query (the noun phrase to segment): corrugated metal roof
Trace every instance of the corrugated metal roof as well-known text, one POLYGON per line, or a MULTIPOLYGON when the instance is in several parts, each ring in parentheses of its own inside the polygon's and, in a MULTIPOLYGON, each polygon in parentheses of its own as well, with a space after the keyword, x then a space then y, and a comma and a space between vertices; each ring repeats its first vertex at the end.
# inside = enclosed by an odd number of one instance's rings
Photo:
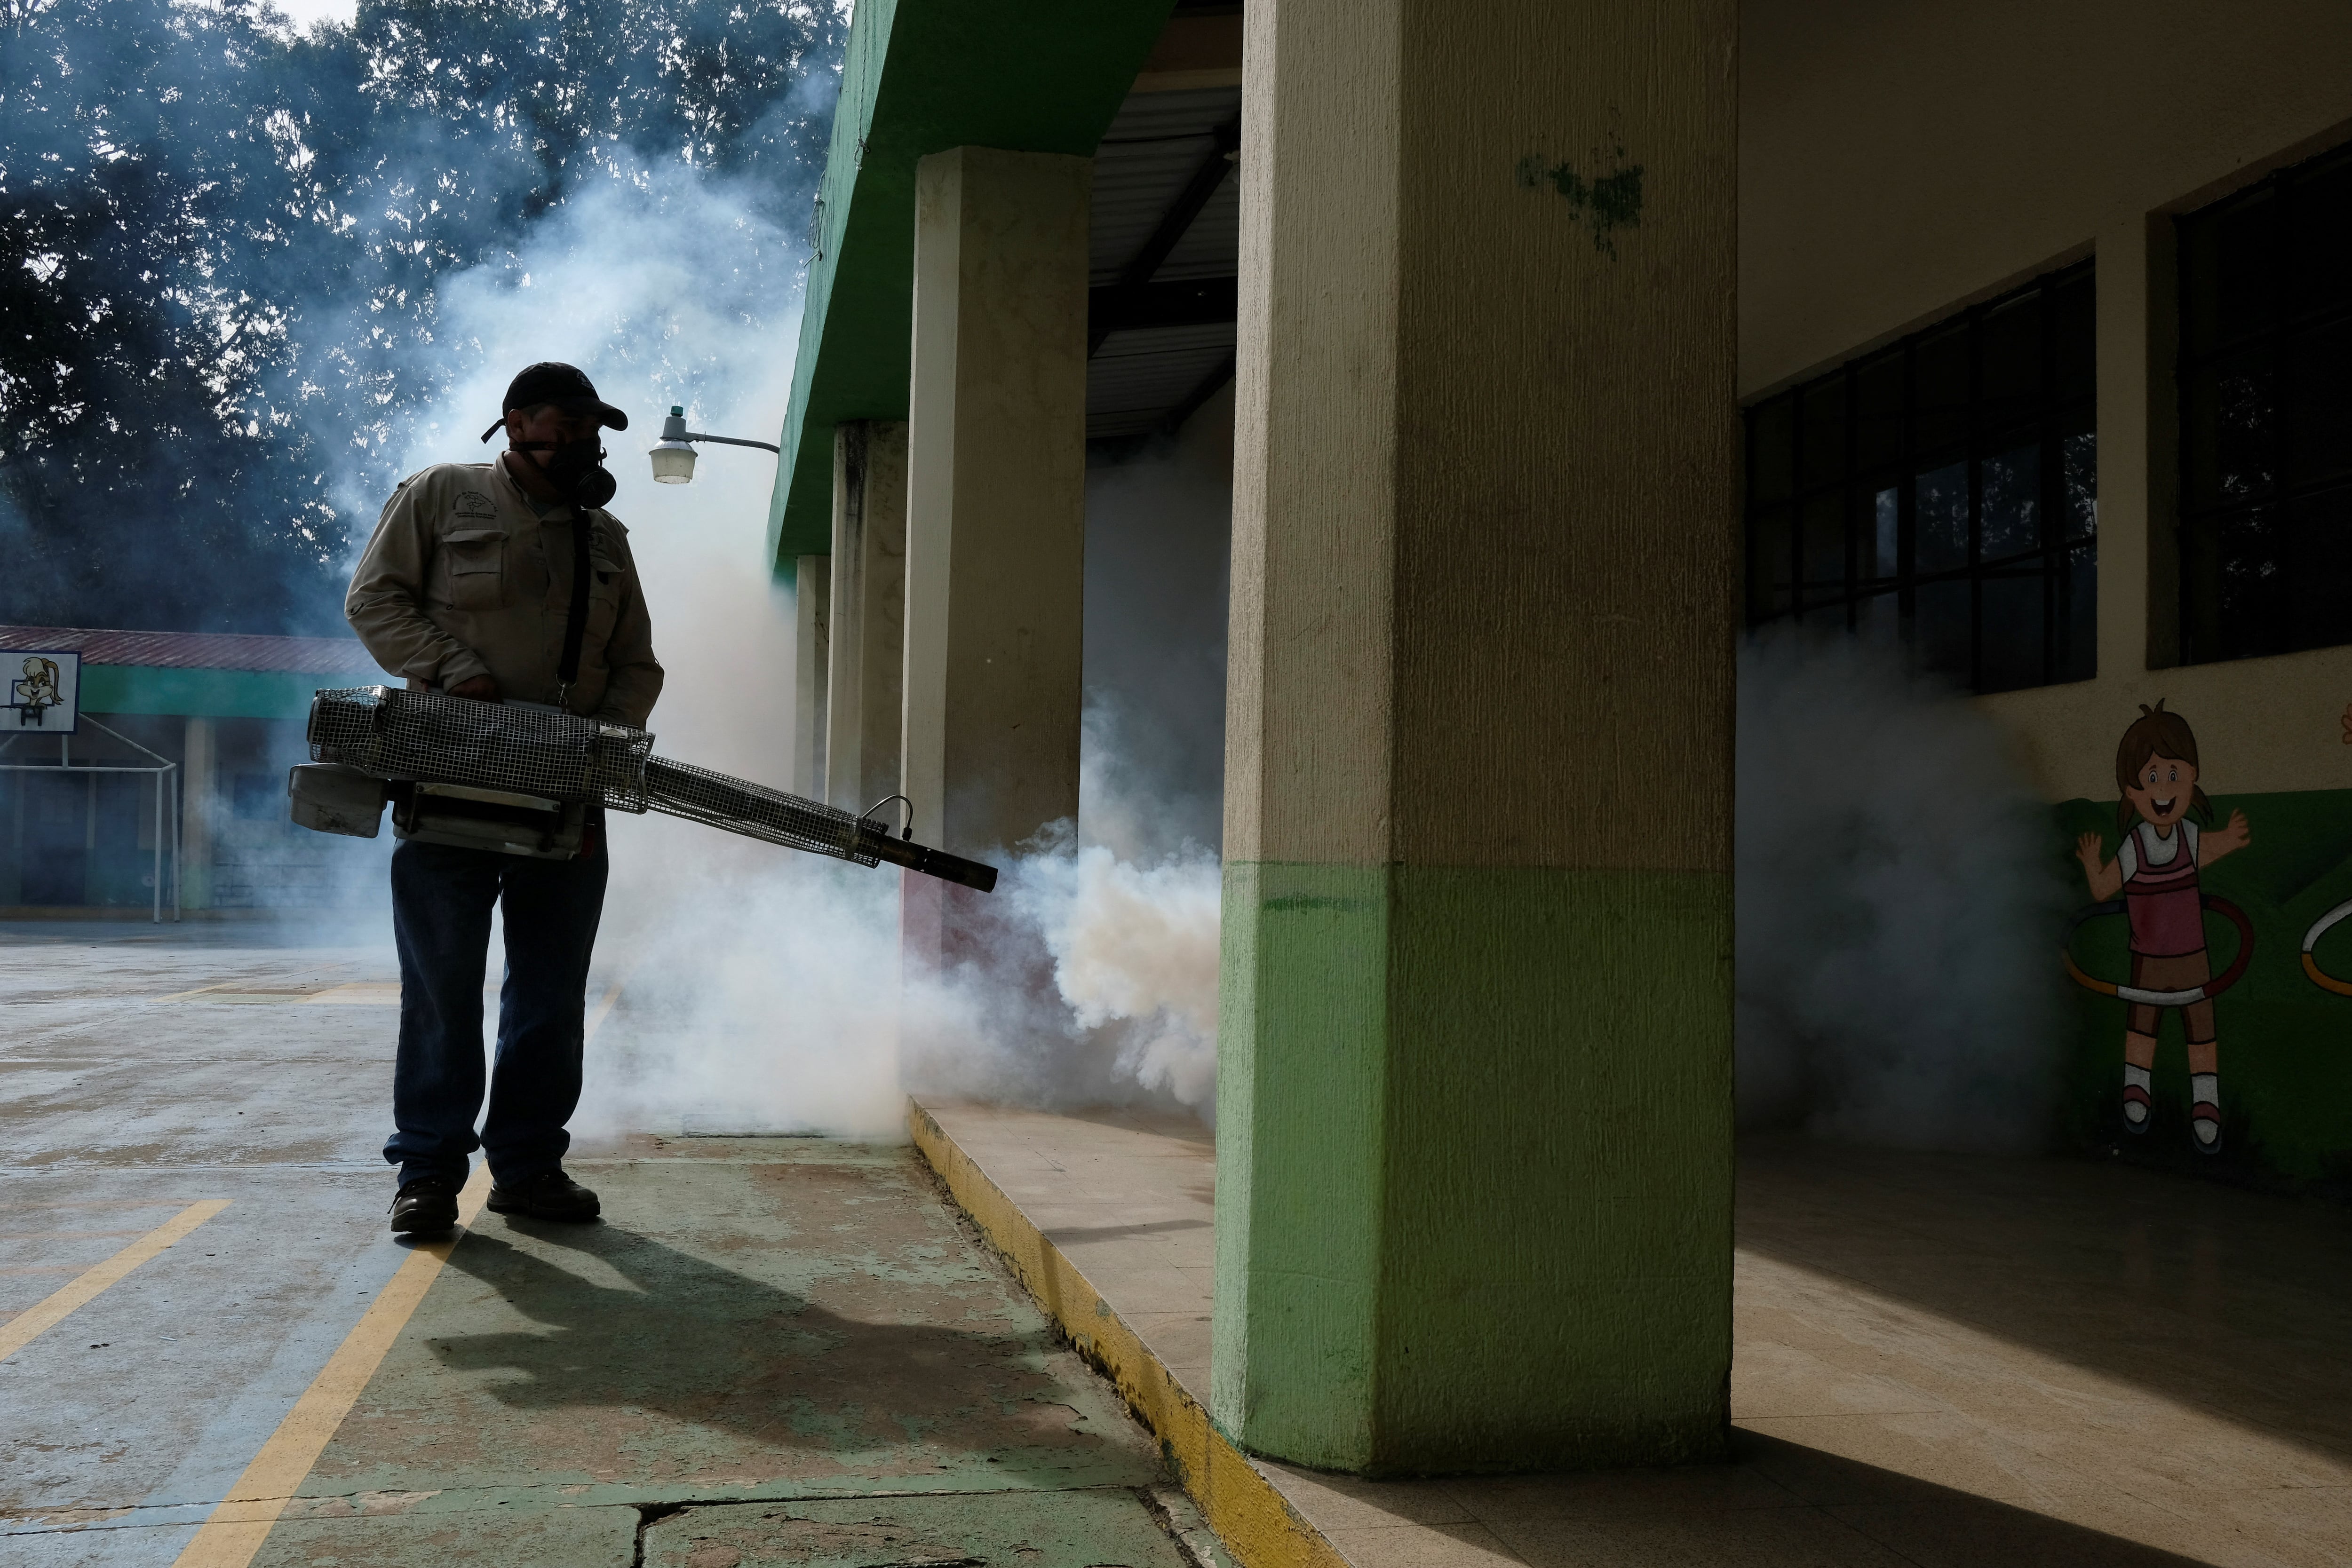
MULTIPOLYGON (((1097 149, 1091 204, 1091 280, 1097 286, 1115 282, 1135 263, 1204 162, 1219 157, 1220 134, 1241 112, 1240 88, 1224 87, 1167 92, 1134 92, 1128 98, 1097 149)), ((1152 327, 1112 331, 1097 345, 1088 365, 1087 434, 1090 440, 1144 434, 1192 404, 1234 351, 1235 325, 1228 322, 1206 326, 1152 327)), ((1160 283, 1231 277, 1238 271, 1239 182, 1228 172, 1150 277, 1160 283)))
POLYGON ((1090 439, 1114 438, 1149 433, 1199 388, 1204 379, 1233 355, 1236 342, 1236 327, 1227 324, 1111 332, 1090 362, 1087 390, 1087 432, 1090 439))
POLYGON ((119 630, 0 625, 0 650, 79 651, 87 664, 158 668, 284 672, 382 679, 384 673, 356 639, 233 633, 181 633, 119 630))
MULTIPOLYGON (((1217 130, 1240 113, 1239 89, 1131 94, 1097 151, 1090 205, 1091 283, 1114 282, 1152 234, 1203 160, 1215 152, 1217 130)), ((1234 209, 1234 217, 1225 223, 1221 266, 1171 274, 1164 262, 1154 277, 1230 276, 1236 270, 1238 227, 1238 183, 1228 176, 1219 193, 1234 209)))

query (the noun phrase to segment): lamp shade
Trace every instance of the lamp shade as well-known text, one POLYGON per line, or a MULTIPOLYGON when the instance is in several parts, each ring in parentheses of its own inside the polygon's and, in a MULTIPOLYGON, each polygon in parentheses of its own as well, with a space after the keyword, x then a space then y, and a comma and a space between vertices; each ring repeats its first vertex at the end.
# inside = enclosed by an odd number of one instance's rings
POLYGON ((691 483, 698 453, 693 445, 684 441, 665 440, 649 449, 653 477, 656 483, 677 485, 691 483))

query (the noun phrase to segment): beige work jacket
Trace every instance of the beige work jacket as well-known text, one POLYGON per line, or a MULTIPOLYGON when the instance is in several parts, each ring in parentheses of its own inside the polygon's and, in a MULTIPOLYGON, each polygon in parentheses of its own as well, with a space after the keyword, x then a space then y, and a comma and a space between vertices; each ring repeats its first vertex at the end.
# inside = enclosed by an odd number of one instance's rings
MULTIPOLYGON (((503 697, 553 704, 572 591, 574 508, 560 505, 543 521, 507 471, 503 456, 495 464, 434 465, 404 479, 386 506, 354 574, 346 600, 346 619, 383 667, 406 677, 411 687, 448 687, 487 672, 503 697)), ((575 713, 643 727, 660 691, 665 674, 652 649, 648 614, 622 524, 602 509, 590 512, 592 580, 578 674, 566 705, 575 713)))

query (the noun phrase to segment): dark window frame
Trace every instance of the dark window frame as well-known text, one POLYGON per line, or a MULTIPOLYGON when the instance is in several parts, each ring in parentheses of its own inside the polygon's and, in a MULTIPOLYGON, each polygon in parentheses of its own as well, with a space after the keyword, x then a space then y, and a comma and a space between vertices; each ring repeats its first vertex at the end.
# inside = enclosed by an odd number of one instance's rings
POLYGON ((2215 663, 2352 643, 2352 438, 2328 439, 2327 430, 2352 424, 2352 398, 2319 387, 2352 384, 2352 282, 2321 284, 2352 266, 2352 144, 2294 163, 2174 220, 2179 306, 2177 520, 2179 663, 2215 663), (2315 377, 2314 366, 2341 373, 2315 377))
POLYGON ((2018 689, 2094 678, 2096 672, 2096 340, 2094 262, 2087 260, 2054 269, 1747 408, 1746 621, 1751 628, 1783 619, 1898 638, 1915 664, 1950 675, 1975 692, 2018 689), (2041 637, 2000 640, 1989 666, 1987 591, 2039 578, 2041 637), (1952 586, 1967 586, 1965 655, 1922 645, 1921 593, 1952 610, 1952 586), (1920 498, 1939 477, 1951 486, 1947 522, 1966 528, 1964 551, 1955 531, 1941 534, 1952 555, 1921 565, 1920 498), (1987 476, 2022 476, 2026 452, 2033 453, 2030 488, 1993 512, 1996 534, 2030 520, 2032 544, 1988 551, 1987 476), (2011 333, 2030 311, 2035 336, 2030 388, 2013 373, 2029 361, 2011 333), (1958 517, 1958 476, 1966 481, 1966 522, 1958 517), (1958 392, 1959 402, 1922 401, 1939 392, 1958 392), (1922 352, 1935 361, 1923 390, 1922 352), (1808 453, 1808 433, 1829 435, 1808 453), (1989 379, 1988 350, 2000 361, 1989 379), (1891 394, 1899 413, 1883 413, 1891 394), (1892 570, 1881 552, 1893 545, 1892 570))

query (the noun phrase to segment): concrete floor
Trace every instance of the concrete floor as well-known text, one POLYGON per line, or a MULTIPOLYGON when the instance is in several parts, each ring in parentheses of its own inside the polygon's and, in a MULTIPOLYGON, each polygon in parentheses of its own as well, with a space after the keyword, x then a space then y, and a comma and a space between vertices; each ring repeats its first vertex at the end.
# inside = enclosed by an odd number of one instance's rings
MULTIPOLYGON (((1260 1461, 1254 1467, 1355 1568, 1585 1563, 2295 1565, 2352 1563, 2352 1214, 2116 1166, 2054 1159, 1985 1159, 1845 1150, 1797 1138, 1748 1142, 1740 1161, 1732 1402, 1735 1462, 1681 1470, 1370 1483, 1260 1461)), ((935 1104, 929 1116, 1196 1401, 1206 1403, 1213 1225, 1213 1144, 1190 1119, 1114 1113, 1055 1117, 981 1105, 935 1104)))
MULTIPOLYGON (((941 1198, 911 1151, 803 1139, 637 1138, 581 1152, 574 1169, 606 1196, 608 1223, 585 1229, 481 1219, 370 1372, 252 1562, 352 1565, 487 1562, 556 1568, 984 1562, 1182 1567, 1209 1549, 1150 1443, 941 1198)), ((2345 1213, 2109 1166, 1889 1155, 1786 1141, 1750 1145, 1742 1156, 1732 1465, 1695 1470, 1376 1485, 1264 1465, 1281 1495, 1357 1568, 1507 1563, 2308 1564, 2352 1562, 2352 1261, 2345 1213)), ((392 964, 372 936, 194 923, 182 926, 0 926, 0 1337, 28 1310, 200 1202, 226 1205, 0 1363, 0 1563, 173 1565, 413 1253, 384 1232, 383 1102, 394 1030, 392 964)), ((1214 1176, 1209 1137, 1192 1123, 942 1107, 936 1113, 1185 1385, 1205 1394, 1214 1176)))
MULTIPOLYGON (((571 1228, 480 1217, 371 1372, 251 1563, 268 1565, 485 1563, 593 1568, 1015 1560, 1042 1568, 1189 1568, 1200 1548, 1196 1520, 1112 1391, 1066 1348, 907 1150, 809 1139, 639 1138, 575 1152, 572 1169, 604 1196, 605 1223, 571 1228)), ((226 1206, 0 1362, 0 1561, 32 1568, 229 1562, 199 1531, 413 1255, 383 1228, 391 1176, 380 1159, 394 1021, 390 955, 370 941, 317 947, 313 931, 192 924, 160 933, 151 926, 0 926, 0 1328, 198 1202, 226 1206)))

